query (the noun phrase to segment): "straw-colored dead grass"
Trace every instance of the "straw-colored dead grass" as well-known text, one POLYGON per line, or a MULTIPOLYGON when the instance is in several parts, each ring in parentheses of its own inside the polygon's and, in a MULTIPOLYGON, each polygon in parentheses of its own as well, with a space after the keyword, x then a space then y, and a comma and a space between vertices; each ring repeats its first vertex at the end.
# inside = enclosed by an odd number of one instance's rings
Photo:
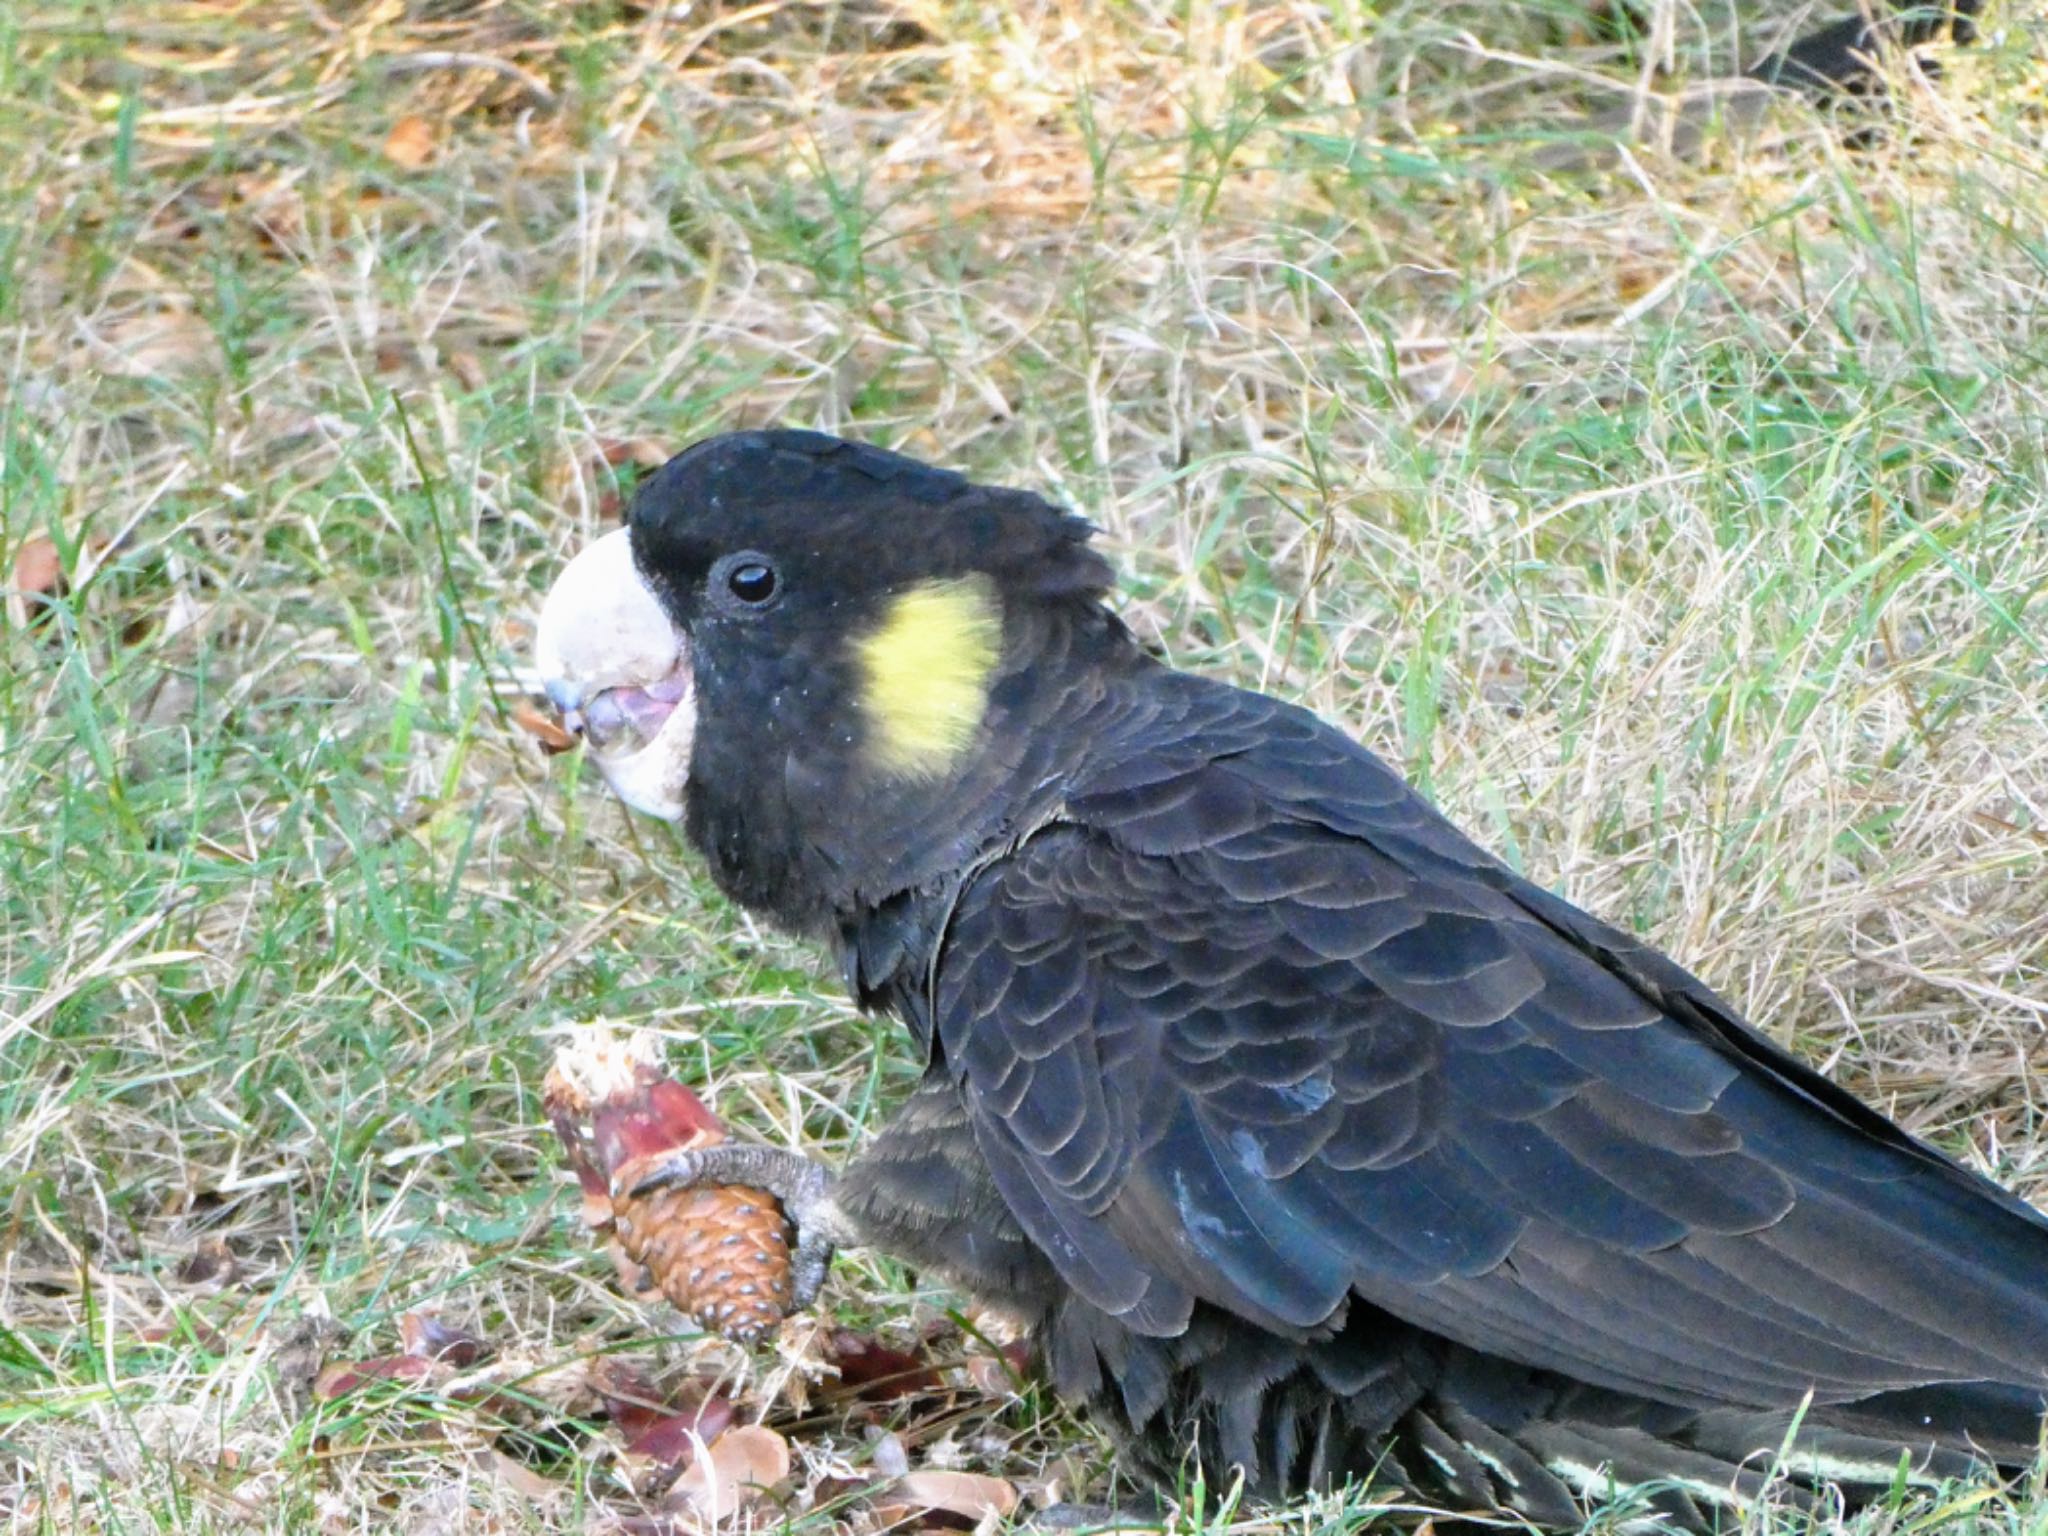
MULTIPOLYGON (((72 591, 54 613, 10 591, 0 649, 0 1500, 21 1529, 582 1529, 628 1510, 603 1427, 560 1381, 599 1350, 695 1359, 704 1346, 618 1302, 582 1243, 535 1101, 550 1026, 600 1013, 664 1026, 680 1063, 745 1133, 843 1150, 910 1071, 889 1025, 853 1018, 809 957, 717 905, 664 834, 635 826, 509 726, 527 615, 552 566, 605 522, 632 467, 718 427, 788 421, 854 432, 1059 495, 1101 522, 1128 577, 1130 617, 1178 659, 1307 700, 1404 764, 1463 821, 1578 900, 1655 935, 1800 1050, 1982 1168, 2037 1189, 2048 978, 2048 396, 2041 345, 2048 258, 2038 11, 2014 0, 1935 83, 1900 73, 1869 145, 1797 104, 1707 134, 1693 157, 1556 146, 1560 127, 1642 72, 1568 4, 678 5, 190 0, 95 11, 30 1, 0 18, 0 555, 53 535, 72 591), (486 1337, 540 1407, 492 1419, 436 1394, 308 1403, 318 1362, 394 1350, 397 1314, 426 1306, 486 1337), (226 1242, 233 1272, 186 1266, 205 1239, 226 1242)), ((880 1416, 919 1464, 951 1461, 1066 1493, 1103 1491, 1100 1447, 1034 1398, 880 1416)), ((838 1409, 790 1422, 790 1363, 715 1354, 800 1446, 785 1513, 822 1527, 885 1454, 838 1409)), ((839 1321, 900 1340, 949 1302, 883 1261, 845 1263, 828 1296, 839 1321)), ((1692 74, 1758 55, 1794 12, 1655 6, 1692 74)), ((1989 1530, 2040 1518, 2026 1492, 1975 1507, 1989 1530)), ((1362 1518, 1357 1496, 1292 1518, 1301 1529, 1362 1518)))

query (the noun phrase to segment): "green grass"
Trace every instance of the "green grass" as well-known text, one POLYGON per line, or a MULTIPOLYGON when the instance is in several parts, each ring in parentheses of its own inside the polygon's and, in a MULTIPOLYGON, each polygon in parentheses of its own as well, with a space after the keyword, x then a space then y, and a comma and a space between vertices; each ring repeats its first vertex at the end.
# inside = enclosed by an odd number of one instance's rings
MULTIPOLYGON (((911 1079, 894 1026, 853 1016, 817 959, 719 902, 667 830, 629 822, 571 758, 547 762, 509 722, 536 597, 564 555, 606 524, 633 444, 668 451, 717 428, 782 421, 849 431, 1056 495, 1099 521, 1126 580, 1126 615, 1175 659, 1309 702, 1385 753, 1523 869, 1670 947, 1799 1051, 1981 1168, 2039 1190, 2048 910, 2048 219, 2037 14, 2006 3, 1988 44, 1895 91, 1869 148, 1796 105, 1682 163, 1646 151, 1565 177, 1533 168, 1598 76, 1634 79, 1633 44, 1581 35, 1572 5, 1118 6, 1103 13, 936 5, 647 9, 609 4, 27 4, 0 22, 0 563, 46 535, 76 582, 51 610, 10 591, 0 633, 0 1511, 23 1530, 575 1529, 628 1506, 602 1426, 559 1380, 595 1353, 721 1362, 789 1424, 788 1373, 633 1309, 586 1247, 536 1099, 555 1028, 597 1015, 662 1027, 676 1063, 745 1134, 843 1155, 911 1079), (432 1392, 307 1403, 315 1363, 394 1351, 399 1315, 425 1306, 486 1336, 537 1409, 491 1416, 432 1392), (179 1266, 209 1237, 238 1259, 225 1289, 182 1284, 179 1266), (432 130, 424 165, 385 151, 406 116, 432 130)), ((1071 1496, 1103 1492, 1102 1445, 1032 1393, 897 1427, 912 1449, 1071 1496)), ((958 1304, 881 1258, 842 1261, 827 1315, 896 1338, 958 1304)), ((2029 1487, 1873 1512, 1863 1531, 2041 1531, 2048 1503, 2029 1487)), ((862 1425, 824 1410, 804 1419, 792 1519, 869 1464, 862 1425)), ((1278 1517, 1203 1490, 1186 1523, 1335 1531, 1368 1514, 1362 1494, 1278 1517)), ((1753 57, 1788 10, 1679 33, 1688 69, 1753 57)))

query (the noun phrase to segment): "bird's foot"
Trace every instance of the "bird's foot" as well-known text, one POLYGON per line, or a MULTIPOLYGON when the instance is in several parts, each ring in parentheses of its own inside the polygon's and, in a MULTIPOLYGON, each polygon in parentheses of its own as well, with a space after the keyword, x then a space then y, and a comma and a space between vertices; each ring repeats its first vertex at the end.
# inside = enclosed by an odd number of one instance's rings
POLYGON ((851 1228, 833 1199, 831 1173, 822 1165, 797 1152, 781 1148, 724 1142, 694 1149, 679 1148, 659 1155, 653 1166, 638 1174, 630 1189, 614 1189, 614 1197, 643 1196, 659 1189, 740 1186, 761 1189, 776 1197, 797 1237, 790 1254, 793 1307, 802 1310, 812 1306, 836 1250, 852 1242, 851 1228))

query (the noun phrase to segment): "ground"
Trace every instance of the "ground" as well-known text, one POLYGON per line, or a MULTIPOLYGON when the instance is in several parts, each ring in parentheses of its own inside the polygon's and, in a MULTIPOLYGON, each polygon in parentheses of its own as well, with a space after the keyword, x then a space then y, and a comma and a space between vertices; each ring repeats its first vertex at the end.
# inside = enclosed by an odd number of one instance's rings
MULTIPOLYGON (((1063 499, 1104 528, 1130 621, 1176 661, 1306 701, 1400 764, 1459 820, 1538 879, 1670 948, 1791 1047, 1976 1167, 2044 1197, 2048 990, 2048 137, 2039 10, 2004 0, 1976 51, 1938 50, 1938 76, 1889 60, 1891 92, 1846 124, 1798 103, 1625 151, 1572 130, 1637 79, 1662 92, 1757 56, 1804 13, 1779 4, 1640 7, 1660 49, 1564 0, 1302 3, 634 5, 560 0, 24 0, 0 15, 0 390, 0 647, 0 1514, 24 1531, 640 1529, 603 1405, 550 1385, 597 1357, 714 1369, 792 1439, 799 1464, 753 1525, 875 1523, 861 1490, 900 1458, 994 1473, 1038 1495, 1103 1493, 1104 1446, 1028 1387, 844 1412, 823 1382, 800 1420, 786 1392, 807 1334, 748 1356, 622 1299, 588 1243, 537 1096, 557 1030, 599 1015, 664 1031, 673 1065, 745 1136, 842 1156, 915 1071, 894 1026, 853 1015, 818 958, 719 902, 667 829, 627 820, 573 756, 547 759, 515 722, 536 598, 563 556, 610 523, 637 468, 714 429, 785 422, 851 432, 1063 499), (315 1401, 318 1364, 394 1353, 402 1315, 426 1311, 487 1341, 500 1399, 405 1383, 315 1401)), ((827 1287, 825 1318, 864 1337, 984 1347, 941 1325, 958 1302, 880 1258, 853 1257, 827 1287)), ((1902 1500, 1856 1530, 2043 1530, 2048 1504, 2029 1486, 1902 1500)), ((1370 1491, 1270 1516, 1191 1487, 1183 1528, 1334 1530, 1388 1502, 1370 1491)))

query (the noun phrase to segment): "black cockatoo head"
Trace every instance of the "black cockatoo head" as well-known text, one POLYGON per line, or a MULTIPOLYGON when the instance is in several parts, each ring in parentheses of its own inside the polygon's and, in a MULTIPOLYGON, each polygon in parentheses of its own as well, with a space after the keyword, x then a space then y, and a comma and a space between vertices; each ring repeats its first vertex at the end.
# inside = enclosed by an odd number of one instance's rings
POLYGON ((1049 746, 1034 737, 1048 710, 1088 689, 1083 657, 1124 639, 1099 602, 1110 571, 1088 544, 1089 525, 1027 492, 990 488, 893 453, 806 431, 756 431, 709 438, 668 461, 635 495, 628 529, 598 540, 564 569, 544 604, 536 648, 550 696, 586 738, 606 779, 636 809, 684 823, 723 885, 741 900, 806 929, 958 863, 1025 810, 1049 746))

